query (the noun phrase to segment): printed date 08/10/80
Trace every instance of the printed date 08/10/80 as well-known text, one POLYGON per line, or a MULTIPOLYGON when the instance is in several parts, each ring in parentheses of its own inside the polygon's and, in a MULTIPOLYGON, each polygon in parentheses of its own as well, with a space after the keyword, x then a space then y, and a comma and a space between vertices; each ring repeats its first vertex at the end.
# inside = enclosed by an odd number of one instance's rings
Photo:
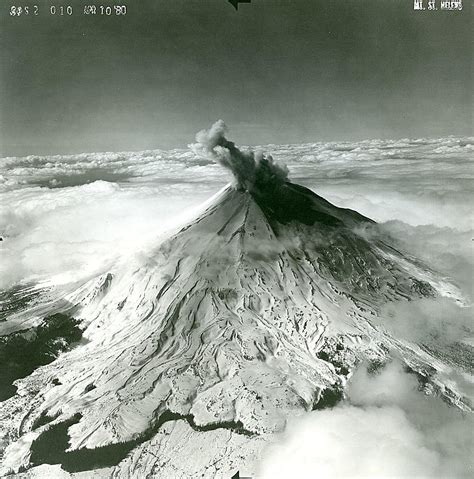
POLYGON ((79 9, 79 14, 86 15, 97 15, 112 16, 127 15, 127 5, 84 5, 79 8, 68 5, 51 5, 48 7, 35 5, 27 6, 18 6, 14 5, 10 7, 10 16, 37 16, 45 13, 50 15, 65 16, 73 16, 79 9))

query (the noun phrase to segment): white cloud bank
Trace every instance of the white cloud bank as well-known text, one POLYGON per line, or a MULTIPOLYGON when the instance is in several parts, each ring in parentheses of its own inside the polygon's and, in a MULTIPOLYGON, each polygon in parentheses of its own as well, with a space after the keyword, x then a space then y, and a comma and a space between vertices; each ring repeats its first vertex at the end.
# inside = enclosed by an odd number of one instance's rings
POLYGON ((289 422, 287 429, 278 442, 268 447, 257 474, 257 478, 268 479, 296 477, 300 479, 345 478, 447 478, 473 477, 474 467, 472 454, 474 423, 471 416, 465 416, 455 409, 449 407, 437 398, 428 396, 419 391, 417 377, 405 373, 397 362, 392 362, 377 374, 368 374, 365 368, 360 368, 352 378, 348 391, 348 400, 332 409, 311 412, 289 422))
MULTIPOLYGON (((211 158, 202 158, 187 150, 99 153, 48 157, 0 158, 0 235, 5 239, 0 244, 0 289, 7 289, 19 282, 33 281, 59 274, 79 275, 98 269, 114 257, 137 247, 147 238, 156 237, 175 216, 209 197, 229 181, 226 172, 211 158)), ((468 139, 446 138, 429 140, 374 140, 350 143, 346 142, 318 143, 299 145, 269 145, 261 148, 290 169, 289 179, 308 186, 337 205, 351 208, 386 224, 387 231, 402 241, 405 248, 448 275, 454 277, 472 298, 473 237, 472 190, 472 155, 474 143, 468 139)))
POLYGON ((70 188, 52 189, 35 187, 13 191, 5 195, 9 200, 0 207, 0 233, 3 237, 0 247, 0 289, 7 289, 17 283, 46 280, 59 283, 80 279, 96 272, 101 273, 122 257, 139 252, 147 243, 155 241, 178 221, 183 213, 196 201, 196 195, 190 196, 182 192, 169 201, 169 192, 160 187, 138 186, 131 188, 104 181, 97 181, 93 183, 70 188))

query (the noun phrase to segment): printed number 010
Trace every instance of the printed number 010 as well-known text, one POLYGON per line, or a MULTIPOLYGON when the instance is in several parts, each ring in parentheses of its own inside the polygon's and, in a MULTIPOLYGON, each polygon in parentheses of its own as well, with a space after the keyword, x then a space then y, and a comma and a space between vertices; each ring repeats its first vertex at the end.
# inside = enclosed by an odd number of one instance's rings
POLYGON ((65 7, 60 5, 57 9, 57 7, 53 5, 50 8, 50 14, 53 15, 59 14, 60 15, 66 15, 64 14, 71 16, 73 13, 73 9, 70 5, 65 7))

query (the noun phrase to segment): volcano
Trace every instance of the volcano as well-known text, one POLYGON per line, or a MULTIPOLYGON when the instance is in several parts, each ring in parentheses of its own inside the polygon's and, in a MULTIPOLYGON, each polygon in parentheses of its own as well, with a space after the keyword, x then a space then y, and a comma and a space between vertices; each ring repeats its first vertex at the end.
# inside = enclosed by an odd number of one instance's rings
POLYGON ((251 475, 262 448, 284 427, 288 418, 314 409, 330 407, 344 397, 344 387, 356 365, 365 361, 375 366, 386 362, 394 352, 416 373, 453 404, 468 411, 469 403, 443 381, 446 364, 422 347, 390 335, 377 321, 386 302, 444 295, 462 300, 456 288, 419 261, 394 247, 389 238, 373 233, 375 222, 357 212, 336 207, 312 191, 289 181, 286 169, 274 163, 271 157, 241 151, 225 138, 222 123, 202 133, 193 147, 198 154, 210 156, 234 173, 235 180, 206 202, 193 220, 181 226, 152 249, 79 286, 71 285, 58 300, 51 298, 10 316, 9 322, 22 329, 60 312, 81 326, 82 339, 50 363, 37 368, 32 374, 16 381, 17 393, 2 404, 0 420, 3 433, 3 473, 24 471, 25 477, 72 477, 156 478, 231 477, 238 471, 251 475))

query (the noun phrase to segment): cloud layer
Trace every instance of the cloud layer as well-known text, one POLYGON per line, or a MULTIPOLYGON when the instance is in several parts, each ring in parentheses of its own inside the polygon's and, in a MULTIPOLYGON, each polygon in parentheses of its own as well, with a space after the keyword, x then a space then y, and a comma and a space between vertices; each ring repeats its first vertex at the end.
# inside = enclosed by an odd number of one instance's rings
MULTIPOLYGON (((86 277, 95 272, 101 273, 121 257, 137 253, 149 243, 156 243, 161 235, 179 221, 185 211, 196 203, 196 196, 180 192, 169 202, 169 189, 142 185, 133 188, 104 181, 96 181, 90 184, 66 188, 54 189, 34 187, 11 191, 2 195, 8 199, 0 208, 0 233, 3 237, 0 247, 0 289, 8 289, 17 283, 47 280, 54 283, 72 281, 86 277)), ((198 201, 205 198, 198 196, 198 201)))
POLYGON ((348 478, 428 478, 471 477, 474 465, 472 455, 474 423, 471 416, 465 416, 436 398, 420 391, 416 377, 405 373, 400 364, 394 361, 376 374, 369 374, 363 366, 352 377, 348 391, 348 400, 332 409, 311 412, 304 416, 290 421, 286 431, 276 443, 269 447, 260 466, 258 477, 262 479, 296 477, 303 479, 343 477, 348 478))
MULTIPOLYGON (((238 149, 225 138, 225 125, 218 121, 211 129, 198 134, 198 143, 190 150, 91 153, 64 156, 11 158, 0 159, 0 237, 1 290, 16 283, 67 272, 77 275, 100 266, 104 259, 136 247, 138 241, 160 233, 179 213, 212 195, 229 180, 219 162, 235 173, 241 183, 251 186, 260 177, 283 180, 287 173, 270 158, 244 148, 238 149)), ((355 143, 339 142, 292 145, 270 145, 252 149, 271 152, 278 164, 288 164, 293 182, 304 184, 339 206, 352 208, 385 224, 387 232, 399 239, 405 248, 458 281, 465 290, 472 291, 472 255, 473 219, 471 208, 473 194, 471 185, 473 141, 468 138, 410 140, 369 140, 355 143)))

